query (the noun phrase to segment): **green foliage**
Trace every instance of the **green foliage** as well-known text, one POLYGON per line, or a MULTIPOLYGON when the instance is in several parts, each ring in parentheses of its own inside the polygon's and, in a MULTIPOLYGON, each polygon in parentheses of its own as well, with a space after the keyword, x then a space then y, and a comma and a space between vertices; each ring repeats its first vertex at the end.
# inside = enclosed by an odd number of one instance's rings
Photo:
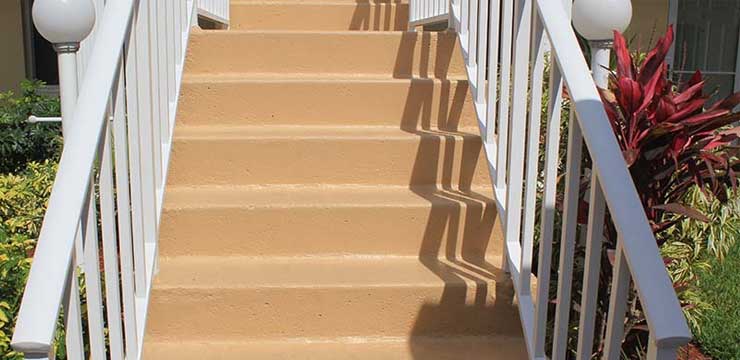
POLYGON ((60 105, 58 99, 39 95, 38 88, 43 84, 38 81, 25 81, 21 84, 22 92, 19 97, 11 91, 0 93, 0 173, 6 173, 22 171, 27 163, 34 161, 41 162, 47 159, 57 158, 61 148, 61 128, 59 123, 37 123, 33 124, 25 122, 29 115, 44 116, 60 116, 60 105))
POLYGON ((15 352, 10 348, 10 341, 23 290, 31 263, 32 255, 52 185, 57 166, 53 161, 48 160, 42 163, 29 163, 24 171, 18 175, 0 175, 0 360, 11 360, 22 359, 22 355, 15 352))
POLYGON ((711 308, 707 310, 699 317, 698 324, 694 332, 703 350, 709 355, 716 359, 722 360, 727 359, 740 359, 740 247, 736 243, 728 252, 725 260, 713 259, 711 263, 711 270, 704 270, 700 273, 697 290, 703 300, 711 304, 711 308))
POLYGON ((697 187, 693 187, 687 194, 683 202, 705 214, 709 221, 705 222, 692 219, 683 219, 667 233, 669 240, 662 248, 663 255, 668 259, 668 270, 674 282, 687 319, 697 340, 703 348, 710 350, 717 359, 736 359, 740 354, 732 348, 733 343, 727 343, 728 334, 740 334, 740 314, 726 302, 716 295, 717 288, 722 288, 725 294, 740 294, 740 281, 724 275, 725 269, 734 263, 736 273, 740 268, 740 253, 737 240, 740 235, 740 198, 736 192, 728 191, 729 202, 722 204, 712 196, 708 196, 697 187), (717 319, 727 324, 735 324, 734 332, 722 333, 715 330, 717 319), (734 351, 734 356, 724 356, 734 351), (723 285, 720 281, 729 281, 723 285))

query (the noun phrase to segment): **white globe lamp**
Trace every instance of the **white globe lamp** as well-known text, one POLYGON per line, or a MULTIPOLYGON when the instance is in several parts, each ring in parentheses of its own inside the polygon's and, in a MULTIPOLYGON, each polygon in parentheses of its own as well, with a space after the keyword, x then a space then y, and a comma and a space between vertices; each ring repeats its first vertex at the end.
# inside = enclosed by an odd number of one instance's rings
POLYGON ((624 32, 630 24, 632 13, 632 5, 630 0, 576 0, 573 5, 572 19, 574 28, 585 38, 590 41, 592 59, 591 66, 596 85, 602 88, 607 88, 608 82, 610 55, 610 50, 613 44, 613 31, 624 32))
POLYGON ((95 21, 95 8, 91 0, 36 0, 33 5, 32 14, 35 26, 41 35, 53 44, 78 44, 88 36, 93 28, 95 21))

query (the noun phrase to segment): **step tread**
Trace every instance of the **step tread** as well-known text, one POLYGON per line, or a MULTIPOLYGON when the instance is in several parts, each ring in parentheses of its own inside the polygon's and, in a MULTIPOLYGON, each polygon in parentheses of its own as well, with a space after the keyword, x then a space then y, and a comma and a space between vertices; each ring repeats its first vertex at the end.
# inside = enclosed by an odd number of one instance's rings
POLYGON ((214 125, 205 125, 203 126, 182 126, 177 128, 175 132, 175 140, 276 140, 281 139, 285 140, 316 139, 357 139, 416 140, 420 137, 443 137, 461 139, 479 138, 478 129, 474 128, 462 128, 455 131, 427 130, 405 131, 396 126, 333 126, 311 125, 246 125, 242 126, 214 125))
POLYGON ((232 185, 168 186, 164 210, 215 208, 237 208, 241 207, 258 208, 310 207, 387 207, 408 206, 425 207, 448 204, 459 207, 466 204, 489 205, 495 201, 491 198, 492 189, 486 187, 475 187, 470 190, 442 189, 431 186, 422 186, 411 188, 407 186, 317 185, 295 184, 297 185, 232 185))
POLYGON ((159 291, 170 289, 301 288, 337 288, 352 287, 356 288, 399 287, 444 287, 455 286, 468 287, 486 283, 490 288, 500 281, 508 282, 508 276, 496 265, 501 263, 500 259, 477 260, 473 262, 457 259, 453 261, 442 259, 420 259, 416 257, 392 256, 342 256, 308 257, 180 256, 179 256, 160 259, 160 272, 155 281, 155 289, 159 291))
POLYGON ((260 83, 273 82, 296 83, 316 82, 335 83, 385 83, 408 84, 412 82, 420 82, 440 84, 445 83, 467 83, 467 79, 466 75, 452 76, 443 79, 430 77, 397 77, 392 74, 366 73, 300 73, 282 72, 276 73, 272 72, 232 72, 210 73, 196 73, 186 73, 183 78, 183 84, 232 83, 244 83, 255 82, 260 83))
POLYGON ((349 359, 418 360, 493 360, 500 359, 513 360, 526 358, 526 351, 523 338, 504 335, 490 336, 402 337, 357 337, 335 338, 296 338, 225 342, 214 341, 184 342, 169 341, 165 342, 146 342, 144 359, 178 358, 183 360, 198 359, 233 359, 234 357, 265 360, 294 359, 299 358, 305 360, 349 359))

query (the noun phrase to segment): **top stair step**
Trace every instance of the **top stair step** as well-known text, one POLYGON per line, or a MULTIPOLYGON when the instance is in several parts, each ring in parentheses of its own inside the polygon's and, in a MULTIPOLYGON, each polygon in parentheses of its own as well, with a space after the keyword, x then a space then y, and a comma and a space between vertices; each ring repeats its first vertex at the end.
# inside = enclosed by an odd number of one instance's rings
POLYGON ((261 73, 320 74, 351 75, 369 75, 381 77, 408 78, 414 77, 431 78, 460 78, 465 76, 464 61, 456 41, 456 36, 453 32, 424 33, 392 31, 386 32, 332 31, 254 31, 235 30, 231 31, 201 31, 192 33, 186 63, 186 74, 261 73))
POLYGON ((323 1, 316 2, 276 1, 266 1, 257 0, 232 2, 230 17, 230 29, 235 30, 323 30, 394 31, 407 30, 409 5, 389 2, 381 3, 338 1, 333 2, 323 1))

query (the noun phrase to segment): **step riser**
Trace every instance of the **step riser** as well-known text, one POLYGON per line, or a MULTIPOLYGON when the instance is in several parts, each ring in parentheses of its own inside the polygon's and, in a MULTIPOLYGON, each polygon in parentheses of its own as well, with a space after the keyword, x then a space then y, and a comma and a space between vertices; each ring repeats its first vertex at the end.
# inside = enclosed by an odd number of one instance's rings
POLYGON ((177 123, 184 125, 348 125, 364 125, 397 126, 407 129, 432 129, 455 130, 459 127, 477 127, 473 104, 469 93, 467 80, 436 81, 419 79, 406 81, 381 81, 351 80, 343 81, 261 80, 216 82, 186 81, 183 85, 177 123))
POLYGON ((370 185, 431 185, 438 184, 465 189, 473 185, 489 185, 489 176, 480 138, 476 136, 449 138, 439 136, 405 137, 399 139, 359 138, 338 138, 334 139, 302 138, 271 139, 267 138, 241 139, 176 139, 171 163, 169 185, 228 185, 251 184, 347 184, 370 185))
POLYGON ((293 256, 340 255, 389 255, 433 257, 454 254, 463 258, 500 255, 502 250, 501 229, 493 203, 470 198, 464 201, 437 201, 427 206, 323 206, 319 204, 309 207, 267 207, 168 209, 164 212, 160 234, 160 252, 162 256, 293 256))
POLYGON ((326 4, 270 3, 249 3, 232 4, 230 15, 230 29, 235 30, 322 30, 327 31, 358 30, 395 31, 406 30, 408 26, 408 4, 374 4, 366 3, 326 4))
POLYGON ((171 339, 180 341, 217 339, 221 341, 237 340, 249 338, 320 337, 438 335, 506 335, 519 336, 520 330, 516 310, 512 303, 510 286, 491 284, 487 290, 484 284, 478 289, 449 285, 444 288, 407 286, 395 287, 270 288, 190 289, 154 289, 149 312, 148 338, 151 342, 171 339))
POLYGON ((456 35, 452 33, 421 34, 412 32, 394 33, 310 33, 250 32, 229 31, 225 32, 201 32, 192 34, 186 64, 186 73, 285 73, 374 74, 404 78, 412 76, 442 78, 465 75, 462 57, 456 45, 456 35))
POLYGON ((148 343, 144 350, 144 358, 155 360, 167 359, 190 360, 218 359, 303 360, 326 360, 330 359, 355 360, 504 360, 527 359, 526 347, 522 338, 500 337, 471 338, 467 337, 457 338, 414 338, 401 340, 382 338, 378 340, 374 338, 347 339, 343 342, 321 339, 288 339, 284 341, 225 342, 148 343))

